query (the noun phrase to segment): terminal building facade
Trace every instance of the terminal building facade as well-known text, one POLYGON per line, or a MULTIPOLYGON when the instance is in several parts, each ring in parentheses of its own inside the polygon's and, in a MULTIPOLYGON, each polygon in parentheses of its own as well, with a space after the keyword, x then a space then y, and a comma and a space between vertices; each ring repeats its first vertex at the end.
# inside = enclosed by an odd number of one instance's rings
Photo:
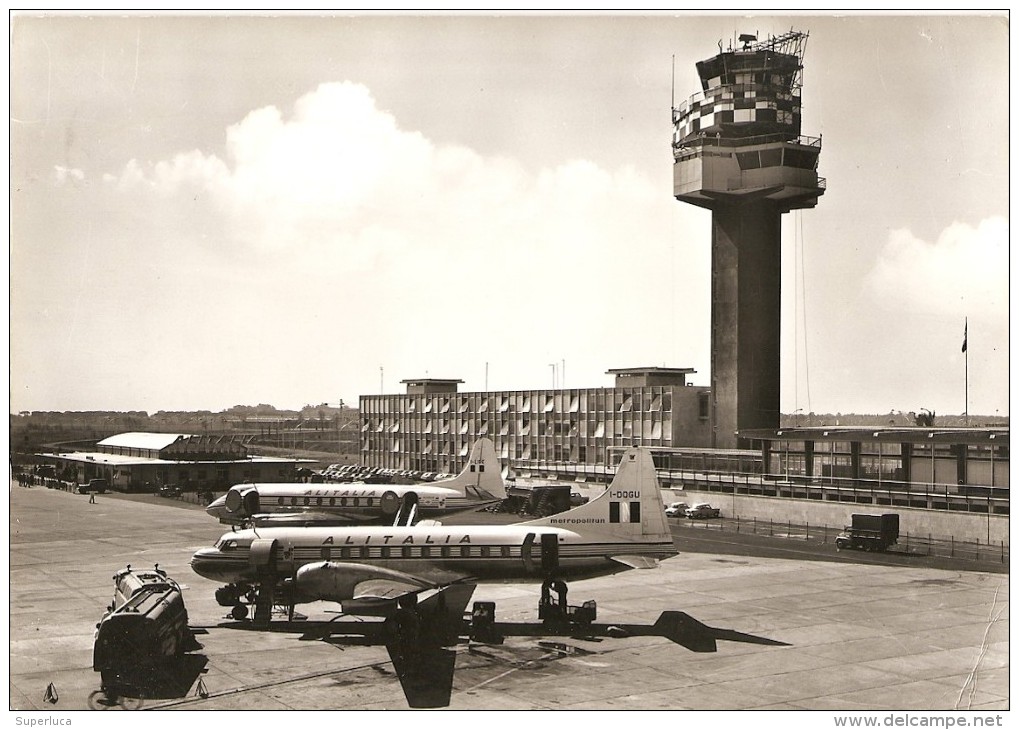
POLYGON ((649 367, 608 370, 615 379, 614 387, 566 389, 459 392, 460 379, 404 379, 405 394, 360 396, 362 465, 457 474, 464 466, 472 444, 481 437, 492 438, 504 468, 516 475, 559 473, 567 477, 583 475, 586 467, 613 468, 611 449, 631 446, 670 447, 676 445, 707 447, 711 441, 708 387, 688 385, 685 378, 696 371, 688 368, 649 367))
POLYGON ((128 432, 97 441, 94 450, 38 454, 41 458, 61 468, 72 467, 78 484, 83 484, 94 478, 105 478, 111 488, 120 491, 154 491, 162 486, 174 486, 197 491, 225 489, 236 483, 266 481, 294 481, 296 465, 300 459, 249 455, 242 438, 224 436, 145 432, 128 432))

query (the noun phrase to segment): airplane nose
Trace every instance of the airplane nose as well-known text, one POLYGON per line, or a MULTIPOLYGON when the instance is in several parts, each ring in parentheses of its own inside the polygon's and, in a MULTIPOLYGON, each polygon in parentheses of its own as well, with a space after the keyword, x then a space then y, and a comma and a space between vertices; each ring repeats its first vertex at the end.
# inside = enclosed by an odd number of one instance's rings
POLYGON ((216 499, 208 505, 206 511, 209 515, 218 519, 222 519, 227 514, 226 509, 226 500, 225 495, 216 499))
POLYGON ((191 562, 192 571, 203 577, 214 580, 222 580, 235 571, 235 566, 231 565, 216 547, 200 549, 194 553, 191 562))

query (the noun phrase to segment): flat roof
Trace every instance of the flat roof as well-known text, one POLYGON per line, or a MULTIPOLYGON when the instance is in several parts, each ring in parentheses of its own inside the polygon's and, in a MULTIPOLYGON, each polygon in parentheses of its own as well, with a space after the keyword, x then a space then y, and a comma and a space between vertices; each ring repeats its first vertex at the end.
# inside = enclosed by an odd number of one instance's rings
POLYGON ((801 440, 826 441, 878 441, 908 443, 923 443, 936 442, 940 443, 981 444, 1009 446, 1009 427, 906 427, 822 426, 818 427, 791 427, 775 429, 753 429, 739 430, 735 433, 739 438, 782 441, 801 440))
POLYGON ((74 462, 100 464, 112 466, 127 466, 150 465, 175 466, 193 464, 207 464, 211 465, 265 463, 317 463, 315 459, 307 459, 265 456, 253 456, 241 459, 183 459, 179 460, 139 457, 99 452, 67 452, 65 453, 41 453, 37 456, 74 462))
POLYGON ((105 447, 132 448, 140 449, 160 450, 181 439, 191 438, 193 434, 146 432, 126 432, 112 436, 98 442, 96 446, 105 447))
POLYGON ((698 372, 693 368, 678 368, 658 367, 653 366, 649 367, 625 368, 610 369, 605 372, 608 374, 638 375, 641 374, 690 374, 698 372))
POLYGON ((466 382, 461 379, 424 378, 413 378, 411 379, 405 379, 400 382, 404 384, 440 384, 461 383, 466 382))

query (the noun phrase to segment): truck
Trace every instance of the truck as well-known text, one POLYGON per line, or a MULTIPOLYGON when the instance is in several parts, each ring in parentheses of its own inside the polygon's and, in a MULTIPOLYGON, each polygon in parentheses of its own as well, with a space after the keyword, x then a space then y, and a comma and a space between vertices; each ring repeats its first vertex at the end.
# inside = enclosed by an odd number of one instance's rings
POLYGON ((94 478, 89 480, 87 484, 81 485, 78 488, 78 494, 87 494, 92 493, 105 494, 108 488, 108 484, 106 478, 94 478))
POLYGON ((154 570, 132 570, 130 565, 114 574, 114 598, 96 628, 93 651, 93 669, 101 675, 101 691, 109 697, 125 696, 142 697, 138 693, 166 684, 175 674, 175 664, 184 653, 200 647, 188 625, 188 616, 180 588, 157 564, 154 570))
POLYGON ((878 514, 851 514, 851 524, 845 527, 836 538, 835 543, 837 549, 858 549, 876 551, 885 551, 888 547, 897 543, 899 532, 899 515, 894 513, 878 514))

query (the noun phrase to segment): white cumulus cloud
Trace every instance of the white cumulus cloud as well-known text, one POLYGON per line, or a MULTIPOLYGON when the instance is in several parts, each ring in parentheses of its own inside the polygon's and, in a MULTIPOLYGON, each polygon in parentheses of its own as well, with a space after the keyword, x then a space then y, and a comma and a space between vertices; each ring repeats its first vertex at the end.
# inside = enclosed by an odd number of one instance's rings
POLYGON ((1008 316, 1008 251, 1009 229, 1007 220, 1002 217, 991 217, 974 226, 958 221, 942 231, 935 241, 923 241, 905 229, 893 230, 865 282, 866 292, 888 308, 941 316, 966 314, 1006 321, 1008 316))

